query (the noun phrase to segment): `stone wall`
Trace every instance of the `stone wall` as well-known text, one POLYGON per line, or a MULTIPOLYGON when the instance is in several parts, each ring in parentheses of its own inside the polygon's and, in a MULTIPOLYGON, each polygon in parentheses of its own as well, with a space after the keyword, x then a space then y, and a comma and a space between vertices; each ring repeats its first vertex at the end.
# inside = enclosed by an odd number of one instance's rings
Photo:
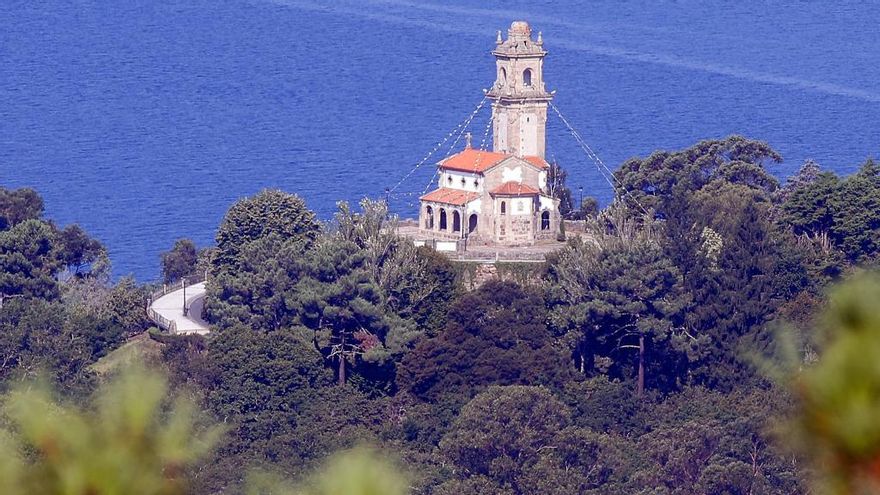
POLYGON ((545 268, 545 263, 523 262, 497 262, 493 263, 456 263, 459 268, 462 286, 468 290, 475 290, 490 280, 501 280, 512 281, 525 286, 540 285, 545 268))

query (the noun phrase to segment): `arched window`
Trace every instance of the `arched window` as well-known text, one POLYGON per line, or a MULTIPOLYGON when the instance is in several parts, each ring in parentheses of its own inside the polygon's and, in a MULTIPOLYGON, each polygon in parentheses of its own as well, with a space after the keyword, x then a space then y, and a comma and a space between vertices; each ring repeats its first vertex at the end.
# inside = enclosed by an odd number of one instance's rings
POLYGON ((462 188, 466 188, 466 180, 463 176, 461 179, 461 184, 462 188))
POLYGON ((532 70, 530 69, 526 69, 523 73, 523 85, 527 87, 531 87, 532 85, 532 70))
POLYGON ((501 215, 505 215, 506 213, 506 202, 502 201, 500 207, 500 211, 501 215))
POLYGON ((433 209, 430 205, 426 206, 425 215, 425 228, 428 230, 432 230, 434 225, 433 209))
POLYGON ((453 181, 453 179, 451 175, 447 177, 447 181, 449 185, 451 185, 453 181))
POLYGON ((460 232, 461 230, 461 217, 459 212, 454 210, 453 215, 453 226, 452 231, 455 232, 460 232))
POLYGON ((541 229, 542 231, 546 231, 550 230, 550 215, 549 211, 544 211, 541 216, 541 229))
POLYGON ((476 232, 478 224, 478 218, 477 214, 471 214, 469 218, 468 225, 468 233, 472 233, 476 232))
POLYGON ((503 66, 500 70, 499 75, 499 81, 501 85, 507 84, 506 83, 507 75, 506 70, 503 66))
POLYGON ((445 209, 441 208, 440 210, 439 225, 439 229, 444 231, 447 230, 447 217, 445 209))

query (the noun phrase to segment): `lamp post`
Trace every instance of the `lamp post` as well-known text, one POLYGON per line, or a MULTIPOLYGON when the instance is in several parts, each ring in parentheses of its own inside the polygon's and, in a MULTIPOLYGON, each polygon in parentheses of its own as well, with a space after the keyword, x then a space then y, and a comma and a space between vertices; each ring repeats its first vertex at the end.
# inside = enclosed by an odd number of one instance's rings
POLYGON ((188 310, 186 302, 186 278, 183 278, 181 282, 183 291, 183 316, 187 316, 188 312, 188 310))
POLYGON ((583 186, 578 186, 579 192, 579 198, 578 211, 580 212, 580 216, 583 217, 583 186))

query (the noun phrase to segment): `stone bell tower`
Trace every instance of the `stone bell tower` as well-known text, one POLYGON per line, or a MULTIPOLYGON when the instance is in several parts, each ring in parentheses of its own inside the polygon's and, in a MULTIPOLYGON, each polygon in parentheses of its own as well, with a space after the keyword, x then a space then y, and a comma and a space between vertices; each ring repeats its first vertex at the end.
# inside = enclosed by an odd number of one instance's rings
POLYGON ((546 92, 543 76, 543 61, 547 53, 543 48, 542 34, 538 33, 537 40, 532 40, 530 25, 524 21, 516 21, 511 24, 507 39, 503 40, 501 30, 497 35, 496 46, 492 53, 496 58, 497 78, 494 85, 487 94, 493 101, 493 151, 520 156, 534 156, 545 157, 545 145, 547 109, 553 94, 546 92))

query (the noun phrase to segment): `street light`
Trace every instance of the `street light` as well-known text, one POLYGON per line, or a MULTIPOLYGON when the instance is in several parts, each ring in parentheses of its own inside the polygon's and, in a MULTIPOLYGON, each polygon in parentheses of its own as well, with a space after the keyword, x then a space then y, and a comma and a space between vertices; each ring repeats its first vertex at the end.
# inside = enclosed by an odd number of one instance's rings
POLYGON ((183 291, 183 316, 187 316, 188 312, 188 309, 186 303, 187 302, 186 297, 186 278, 183 278, 181 282, 183 291))
POLYGON ((579 186, 578 188, 580 193, 579 200, 578 209, 581 214, 580 216, 583 217, 583 186, 579 186))

